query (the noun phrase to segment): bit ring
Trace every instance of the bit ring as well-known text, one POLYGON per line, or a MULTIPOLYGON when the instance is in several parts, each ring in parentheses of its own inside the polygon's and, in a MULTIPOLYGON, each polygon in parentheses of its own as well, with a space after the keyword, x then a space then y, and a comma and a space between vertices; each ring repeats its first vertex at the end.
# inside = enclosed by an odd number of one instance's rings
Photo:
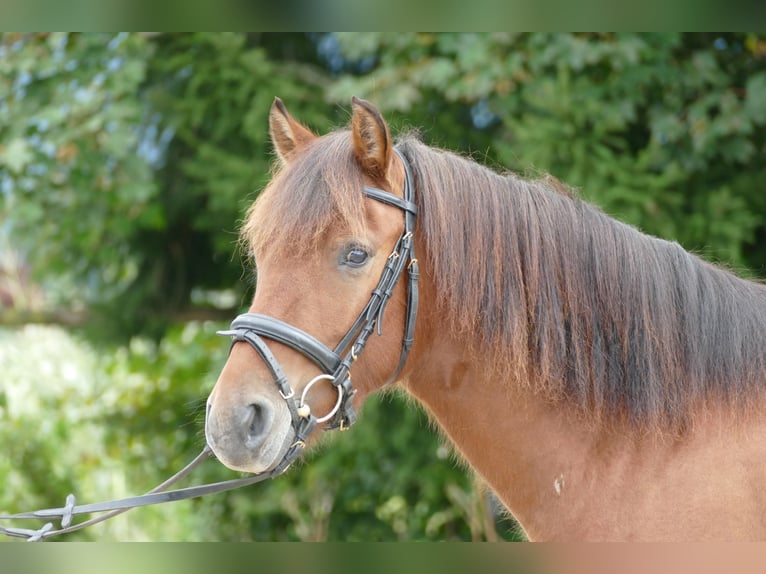
MULTIPOLYGON (((306 396, 311 387, 316 383, 322 380, 328 380, 334 383, 335 377, 328 374, 320 374, 307 383, 302 392, 298 406, 298 410, 306 406, 305 401, 306 396)), ((343 397, 343 390, 341 386, 336 386, 338 393, 338 398, 334 406, 329 413, 322 417, 317 419, 317 423, 322 423, 329 420, 339 411, 343 397)))

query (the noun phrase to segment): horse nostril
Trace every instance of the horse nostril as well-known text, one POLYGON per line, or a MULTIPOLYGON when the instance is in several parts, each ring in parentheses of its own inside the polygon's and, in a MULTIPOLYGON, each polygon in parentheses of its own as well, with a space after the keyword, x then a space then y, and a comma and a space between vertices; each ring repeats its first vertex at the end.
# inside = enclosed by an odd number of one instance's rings
POLYGON ((262 434, 264 429, 263 410, 262 406, 258 404, 250 404, 251 412, 251 422, 248 430, 248 434, 250 437, 262 434))
POLYGON ((260 403, 251 403, 246 407, 247 411, 244 423, 248 446, 254 448, 260 445, 265 439, 268 433, 273 418, 273 414, 271 408, 268 404, 260 403))

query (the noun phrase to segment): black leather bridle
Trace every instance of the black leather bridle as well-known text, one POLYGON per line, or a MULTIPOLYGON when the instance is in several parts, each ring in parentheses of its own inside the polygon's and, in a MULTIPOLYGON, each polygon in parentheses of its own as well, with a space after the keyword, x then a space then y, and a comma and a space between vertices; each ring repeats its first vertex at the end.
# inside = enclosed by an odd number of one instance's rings
POLYGON ((408 269, 407 305, 402 348, 398 365, 388 382, 394 382, 402 371, 413 343, 418 306, 418 262, 415 257, 413 235, 417 210, 414 198, 414 185, 410 166, 403 154, 395 150, 404 165, 405 179, 402 199, 381 189, 365 186, 362 191, 367 197, 401 209, 404 214, 404 229, 385 265, 380 279, 367 304, 339 343, 332 350, 311 335, 293 326, 266 315, 247 313, 236 317, 229 329, 218 333, 233 337, 233 345, 241 341, 250 344, 264 361, 290 411, 295 438, 281 460, 273 469, 248 477, 172 490, 166 490, 186 476, 213 453, 208 445, 184 468, 146 494, 110 501, 78 505, 73 494, 68 495, 65 506, 15 514, 0 515, 0 520, 38 519, 48 521, 54 519, 61 520, 57 529, 51 521, 38 528, 0 527, 0 534, 36 541, 79 530, 108 519, 133 508, 203 496, 235 489, 281 475, 300 454, 305 447, 308 436, 318 423, 327 422, 326 429, 346 429, 357 420, 351 401, 355 393, 351 383, 351 369, 373 331, 381 334, 383 313, 404 270, 408 269), (322 373, 307 383, 298 399, 263 337, 284 344, 303 354, 320 368, 322 373), (307 394, 315 383, 327 379, 337 388, 338 400, 331 412, 319 418, 313 415, 305 400, 307 394), (73 524, 73 516, 106 512, 106 514, 73 524))
POLYGON ((365 307, 334 349, 329 348, 314 337, 299 328, 267 315, 246 313, 235 318, 230 329, 217 333, 234 339, 232 346, 238 342, 248 343, 265 362, 279 391, 290 411, 295 438, 282 460, 276 468, 286 469, 305 446, 306 439, 317 423, 327 422, 325 429, 347 429, 357 420, 352 401, 355 391, 352 386, 350 371, 374 330, 381 336, 383 314, 397 284, 406 267, 408 272, 407 303, 402 348, 398 365, 388 382, 394 382, 403 369, 414 340, 414 332, 418 306, 418 261, 415 256, 413 235, 417 213, 411 169, 404 155, 395 150, 404 167, 405 179, 402 198, 378 188, 365 186, 362 191, 367 197, 401 209, 404 215, 404 228, 385 264, 378 283, 365 307), (302 354, 320 368, 323 373, 307 383, 298 400, 281 367, 262 338, 267 338, 288 346, 302 354), (338 400, 330 413, 320 418, 314 417, 305 401, 306 394, 315 383, 327 379, 337 389, 338 400))

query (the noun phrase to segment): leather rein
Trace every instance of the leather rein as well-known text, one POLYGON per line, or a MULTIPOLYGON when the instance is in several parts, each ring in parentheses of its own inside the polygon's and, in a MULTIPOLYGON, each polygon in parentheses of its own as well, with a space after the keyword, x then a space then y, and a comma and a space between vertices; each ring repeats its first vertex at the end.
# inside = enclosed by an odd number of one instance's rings
POLYGON ((351 369, 374 330, 381 336, 383 314, 397 284, 406 269, 408 273, 407 304, 401 354, 396 370, 389 379, 389 383, 396 381, 404 366, 413 343, 418 306, 418 261, 414 253, 414 230, 417 211, 412 173, 409 163, 401 152, 394 150, 404 165, 405 180, 402 198, 380 189, 364 185, 363 192, 366 197, 401 209, 404 215, 404 229, 387 260, 378 283, 367 304, 339 343, 332 349, 301 329, 267 315, 246 313, 235 318, 229 329, 217 334, 232 337, 232 348, 238 342, 244 342, 252 346, 266 364, 291 414, 294 440, 275 468, 248 477, 172 490, 166 490, 185 477, 213 453, 208 445, 183 469, 144 495, 97 503, 77 505, 73 494, 68 494, 64 507, 12 514, 0 515, 0 520, 38 519, 48 521, 41 528, 35 529, 0 526, 0 534, 36 541, 79 530, 121 514, 133 508, 187 499, 236 489, 279 476, 284 473, 305 448, 308 435, 321 423, 326 423, 325 430, 347 430, 357 419, 351 400, 356 392, 351 383, 351 369), (301 353, 319 367, 322 373, 307 383, 298 399, 282 369, 263 338, 279 342, 301 353), (306 395, 315 384, 326 379, 337 389, 338 399, 330 413, 317 419, 306 402, 306 395), (72 524, 74 515, 106 513, 78 523, 72 524), (61 521, 57 529, 51 520, 61 521))

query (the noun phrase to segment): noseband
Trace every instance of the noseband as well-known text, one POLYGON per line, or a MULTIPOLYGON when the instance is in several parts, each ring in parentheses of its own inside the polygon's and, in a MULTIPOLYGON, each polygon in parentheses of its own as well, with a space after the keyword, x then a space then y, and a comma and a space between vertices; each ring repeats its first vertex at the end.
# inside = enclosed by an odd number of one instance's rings
POLYGON ((388 382, 394 382, 402 371, 414 340, 414 330, 418 307, 418 262, 415 257, 413 234, 417 210, 414 200, 414 189, 411 168, 403 154, 395 150, 404 167, 405 179, 402 199, 381 189, 365 186, 363 192, 365 196, 388 205, 400 208, 404 215, 404 229, 386 263, 378 283, 365 307, 333 350, 305 331, 268 315, 248 313, 237 316, 228 330, 217 332, 233 339, 232 347, 238 342, 249 343, 266 364, 276 385, 290 412, 295 435, 294 440, 281 461, 271 472, 276 475, 284 471, 302 451, 308 436, 318 423, 327 421, 326 430, 336 429, 345 430, 357 421, 352 401, 355 392, 351 380, 351 368, 362 352, 373 330, 381 336, 383 314, 397 284, 406 267, 408 272, 407 305, 402 348, 398 365, 388 382), (322 373, 307 383, 298 401, 282 369, 263 338, 284 344, 299 352, 319 367, 322 373), (314 416, 305 400, 307 393, 314 384, 326 379, 337 389, 338 399, 330 413, 320 418, 314 416))

